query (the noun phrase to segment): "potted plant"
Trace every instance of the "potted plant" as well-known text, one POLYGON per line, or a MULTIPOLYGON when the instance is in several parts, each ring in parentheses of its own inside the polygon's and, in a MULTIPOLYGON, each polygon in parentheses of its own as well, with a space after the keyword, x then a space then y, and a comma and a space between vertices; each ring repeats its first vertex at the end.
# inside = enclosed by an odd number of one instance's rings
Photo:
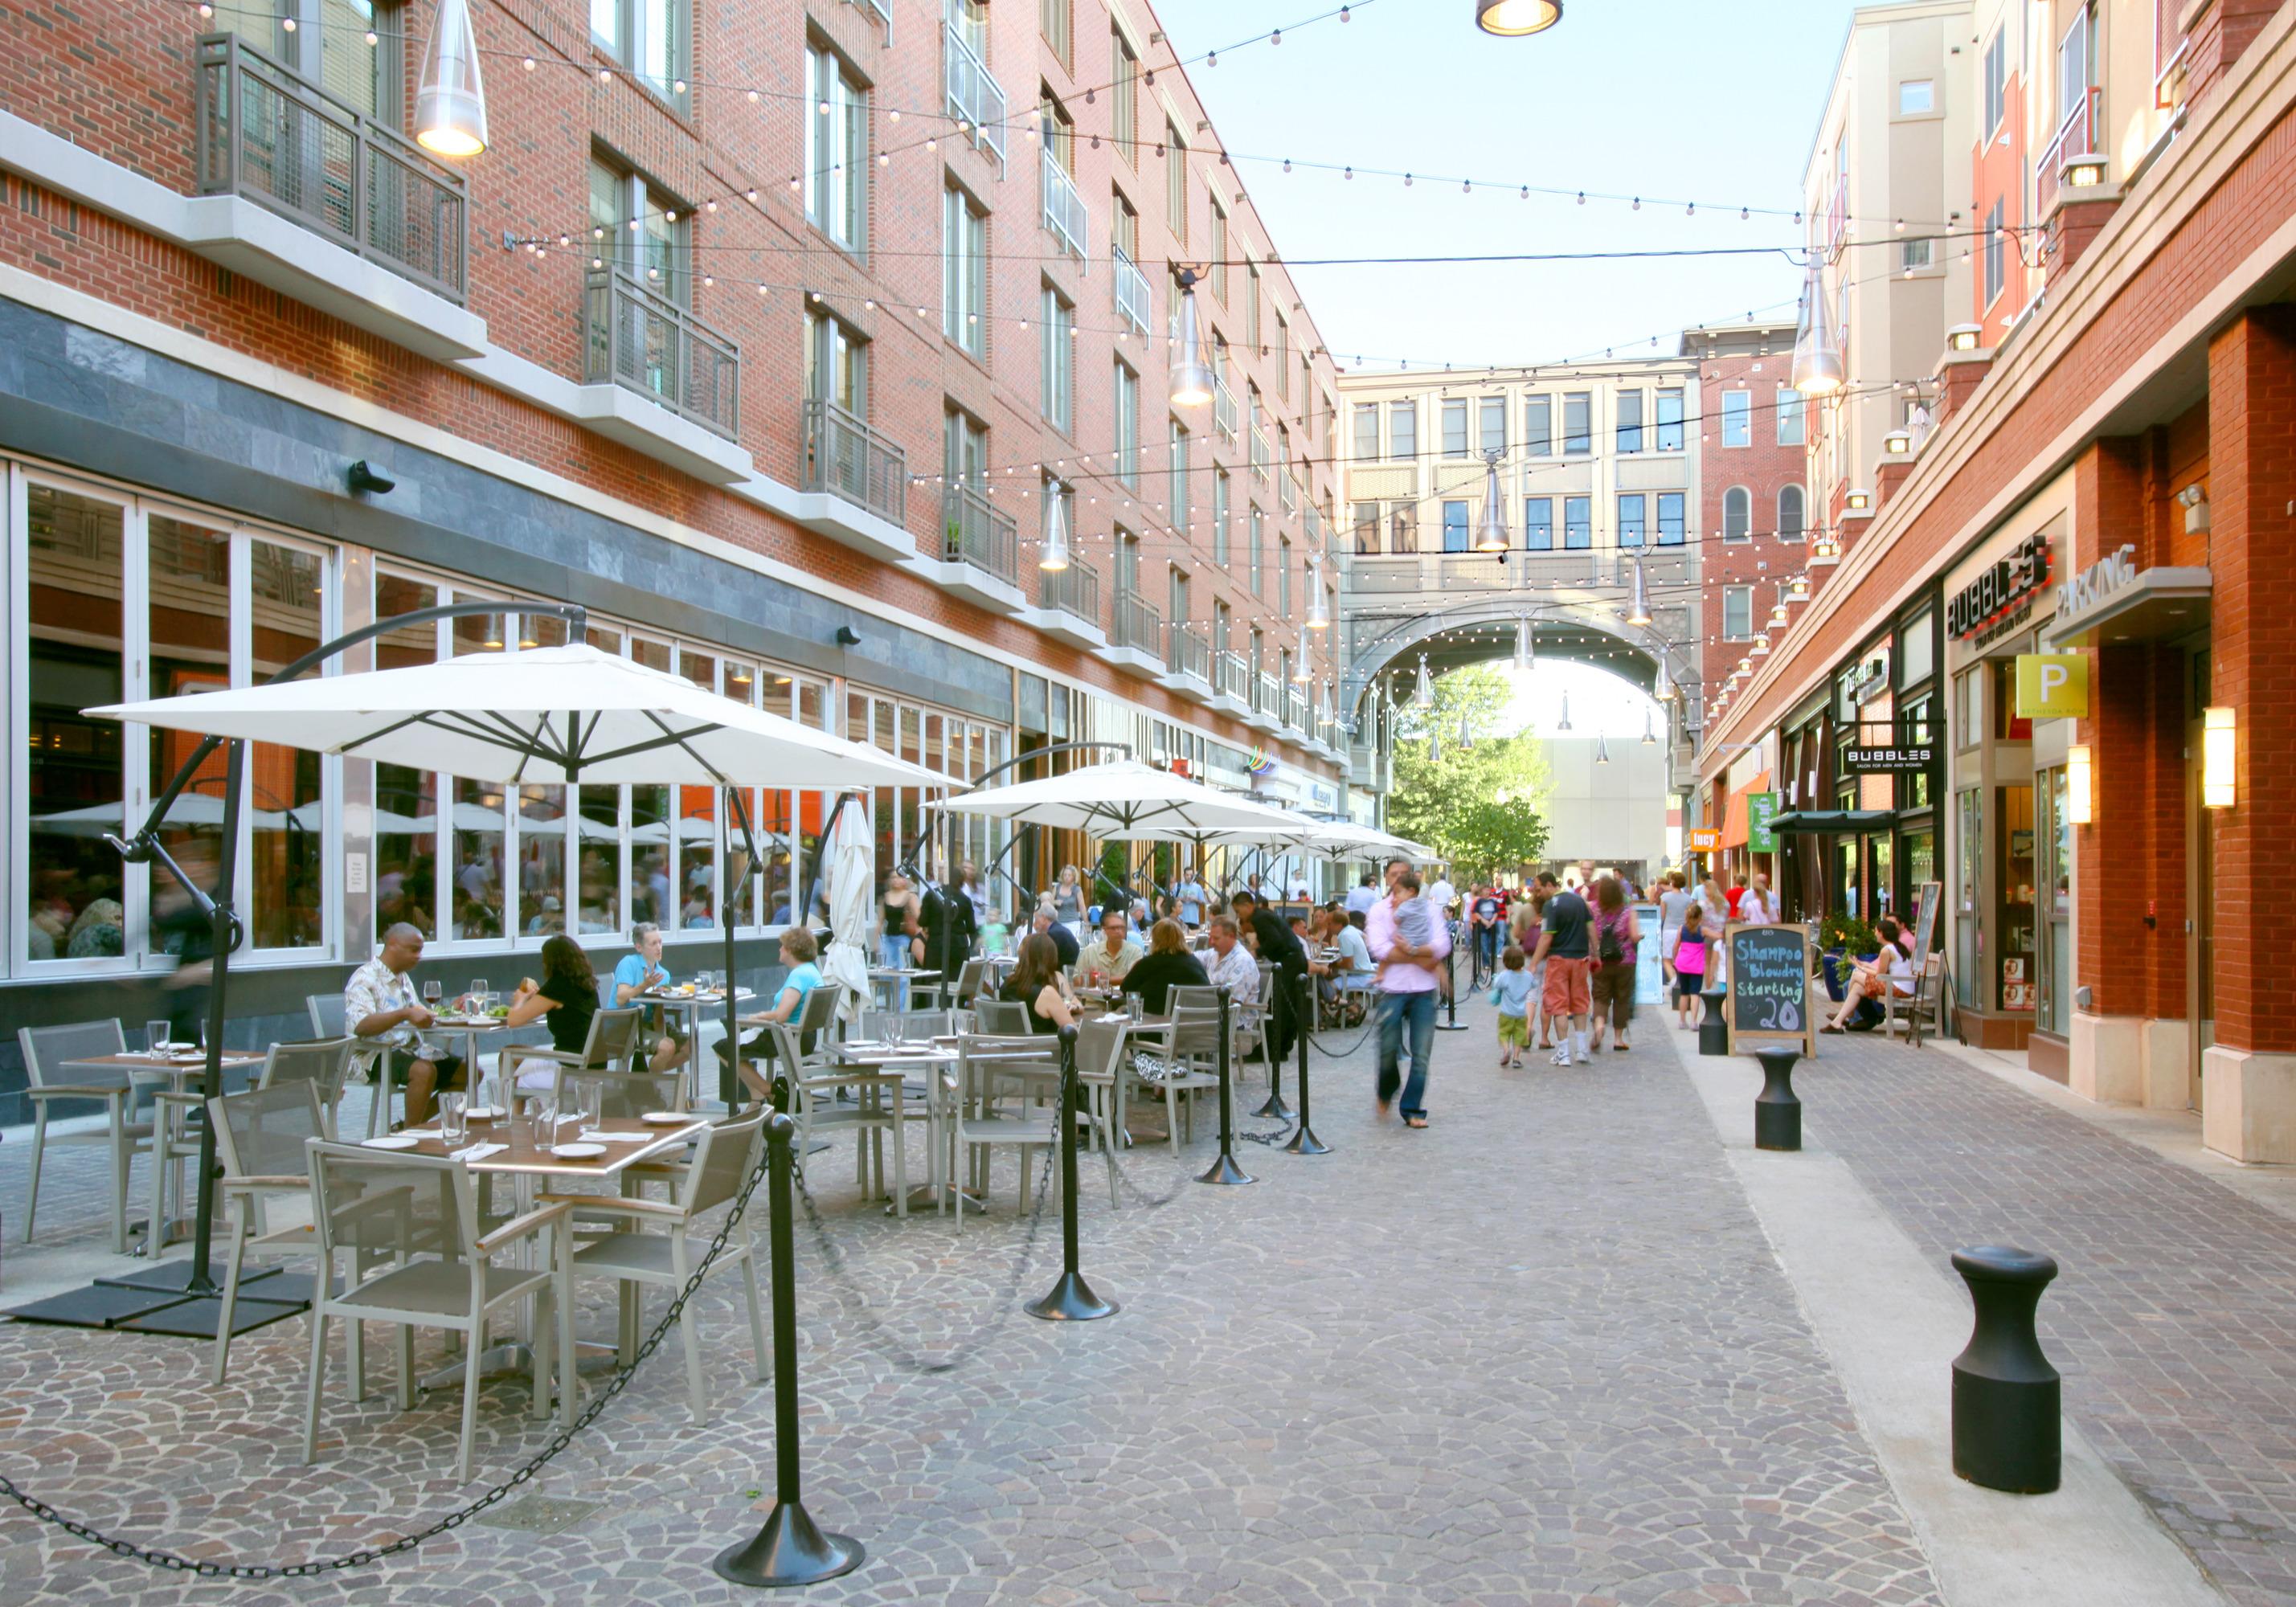
POLYGON ((1861 960, 1869 959, 1880 951, 1881 939, 1872 925, 1859 917, 1831 911, 1820 920, 1818 933, 1824 977, 1829 995, 1838 1002, 1847 996, 1848 966, 1842 963, 1844 953, 1861 960))

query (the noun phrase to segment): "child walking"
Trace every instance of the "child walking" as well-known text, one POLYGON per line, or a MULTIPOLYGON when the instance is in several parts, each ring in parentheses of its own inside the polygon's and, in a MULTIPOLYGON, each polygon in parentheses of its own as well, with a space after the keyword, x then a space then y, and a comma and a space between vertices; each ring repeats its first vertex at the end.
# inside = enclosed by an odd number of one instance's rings
POLYGON ((1532 981, 1522 949, 1511 944, 1503 954, 1500 970, 1489 995, 1497 1010, 1496 1023, 1501 1068, 1520 1067, 1529 1040, 1529 1010, 1532 995, 1532 981))
POLYGON ((1703 989, 1710 944, 1699 904, 1689 905, 1669 957, 1674 964, 1677 1029, 1688 1029, 1694 1025, 1687 1014, 1703 989))

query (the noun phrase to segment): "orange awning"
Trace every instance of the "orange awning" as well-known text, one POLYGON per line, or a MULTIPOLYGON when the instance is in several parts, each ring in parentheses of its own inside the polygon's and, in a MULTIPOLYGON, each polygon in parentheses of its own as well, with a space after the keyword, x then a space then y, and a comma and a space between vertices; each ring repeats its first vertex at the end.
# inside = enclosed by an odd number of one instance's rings
POLYGON ((1749 840, 1749 796, 1770 790, 1772 773, 1766 769, 1744 786, 1732 792, 1727 802, 1720 844, 1724 849, 1744 847, 1749 840))

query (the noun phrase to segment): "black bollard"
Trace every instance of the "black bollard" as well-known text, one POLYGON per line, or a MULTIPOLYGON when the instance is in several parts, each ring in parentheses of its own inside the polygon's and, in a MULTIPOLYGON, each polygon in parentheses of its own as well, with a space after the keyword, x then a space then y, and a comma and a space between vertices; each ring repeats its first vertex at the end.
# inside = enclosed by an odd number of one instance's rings
POLYGON ((1767 1049, 1755 1052, 1764 1071, 1765 1083, 1755 1106, 1755 1144, 1758 1150, 1798 1151, 1801 1148, 1801 1105, 1791 1085, 1791 1071, 1799 1055, 1792 1050, 1767 1049))
POLYGON ((1297 1123, 1290 1142, 1284 1146, 1287 1152, 1303 1155, 1323 1155, 1332 1151, 1313 1134, 1309 1116, 1310 1104, 1309 1091, 1310 1028, 1315 1019, 1315 981, 1312 974, 1301 973, 1299 1012, 1297 1089, 1300 1098, 1297 1123))
POLYGON ((1702 1011, 1699 1029, 1699 1051, 1702 1055, 1727 1055, 1729 1052, 1727 1024, 1724 1013, 1727 996, 1724 990, 1701 993, 1702 1011))
POLYGON ((1214 1185, 1250 1185, 1257 1179, 1243 1172, 1233 1155, 1233 1113, 1231 1076, 1231 991, 1225 984, 1218 988, 1218 1074, 1219 1082, 1219 1128, 1220 1153, 1211 1167, 1196 1181, 1214 1185))
POLYGON ((865 1560, 864 1546, 851 1537, 821 1531, 803 1506, 800 1495, 799 1406, 796 1358, 799 1353, 794 1283, 792 1156, 796 1123, 788 1114, 777 1112, 767 1119, 775 1376, 775 1504, 758 1532, 750 1541, 720 1553, 712 1562, 714 1572, 733 1583, 781 1588, 812 1584, 851 1572, 865 1560))
POLYGON ((1445 974, 1446 1013, 1447 1019, 1435 1023, 1435 1029, 1441 1031, 1456 1031, 1470 1029, 1456 1021, 1456 990, 1454 975, 1455 949, 1447 949, 1444 958, 1445 974))
POLYGON ((2040 1349, 2034 1323, 2038 1299, 2059 1268, 2052 1258, 2010 1246, 1982 1246, 1954 1251, 1950 1261, 1969 1287, 1974 1308, 1974 1327, 1966 1349, 1952 1362, 1952 1466, 1956 1475, 1980 1486, 2013 1493, 2036 1494, 2055 1491, 2062 1480, 2061 1377, 2040 1349))
POLYGON ((1060 1030, 1062 1072, 1059 1101, 1063 1271, 1052 1290, 1023 1308, 1030 1315, 1051 1321, 1085 1321, 1112 1316, 1119 1308, 1097 1297, 1078 1271, 1078 1187, 1076 1150, 1076 1123, 1082 1108, 1075 1061, 1076 1029, 1068 1026, 1060 1030))

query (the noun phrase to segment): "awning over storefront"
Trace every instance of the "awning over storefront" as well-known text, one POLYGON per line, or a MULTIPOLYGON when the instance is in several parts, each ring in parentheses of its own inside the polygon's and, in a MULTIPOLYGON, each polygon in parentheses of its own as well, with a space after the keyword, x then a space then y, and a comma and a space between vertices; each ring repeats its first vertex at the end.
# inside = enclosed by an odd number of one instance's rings
POLYGON ((1883 832, 1893 829, 1900 820, 1898 810, 1803 810, 1782 812, 1772 818, 1772 832, 1823 834, 1845 834, 1883 832))
POLYGON ((1751 794, 1771 791, 1772 772, 1767 768, 1744 785, 1732 792, 1727 799, 1720 846, 1726 849, 1747 846, 1750 838, 1749 799, 1751 794))
POLYGON ((2156 566, 2136 571, 2131 561, 2131 548, 2094 565, 2060 588, 2060 607, 2047 635, 2056 648, 2173 639, 2197 631, 2210 621, 2212 572, 2205 566, 2156 566))

